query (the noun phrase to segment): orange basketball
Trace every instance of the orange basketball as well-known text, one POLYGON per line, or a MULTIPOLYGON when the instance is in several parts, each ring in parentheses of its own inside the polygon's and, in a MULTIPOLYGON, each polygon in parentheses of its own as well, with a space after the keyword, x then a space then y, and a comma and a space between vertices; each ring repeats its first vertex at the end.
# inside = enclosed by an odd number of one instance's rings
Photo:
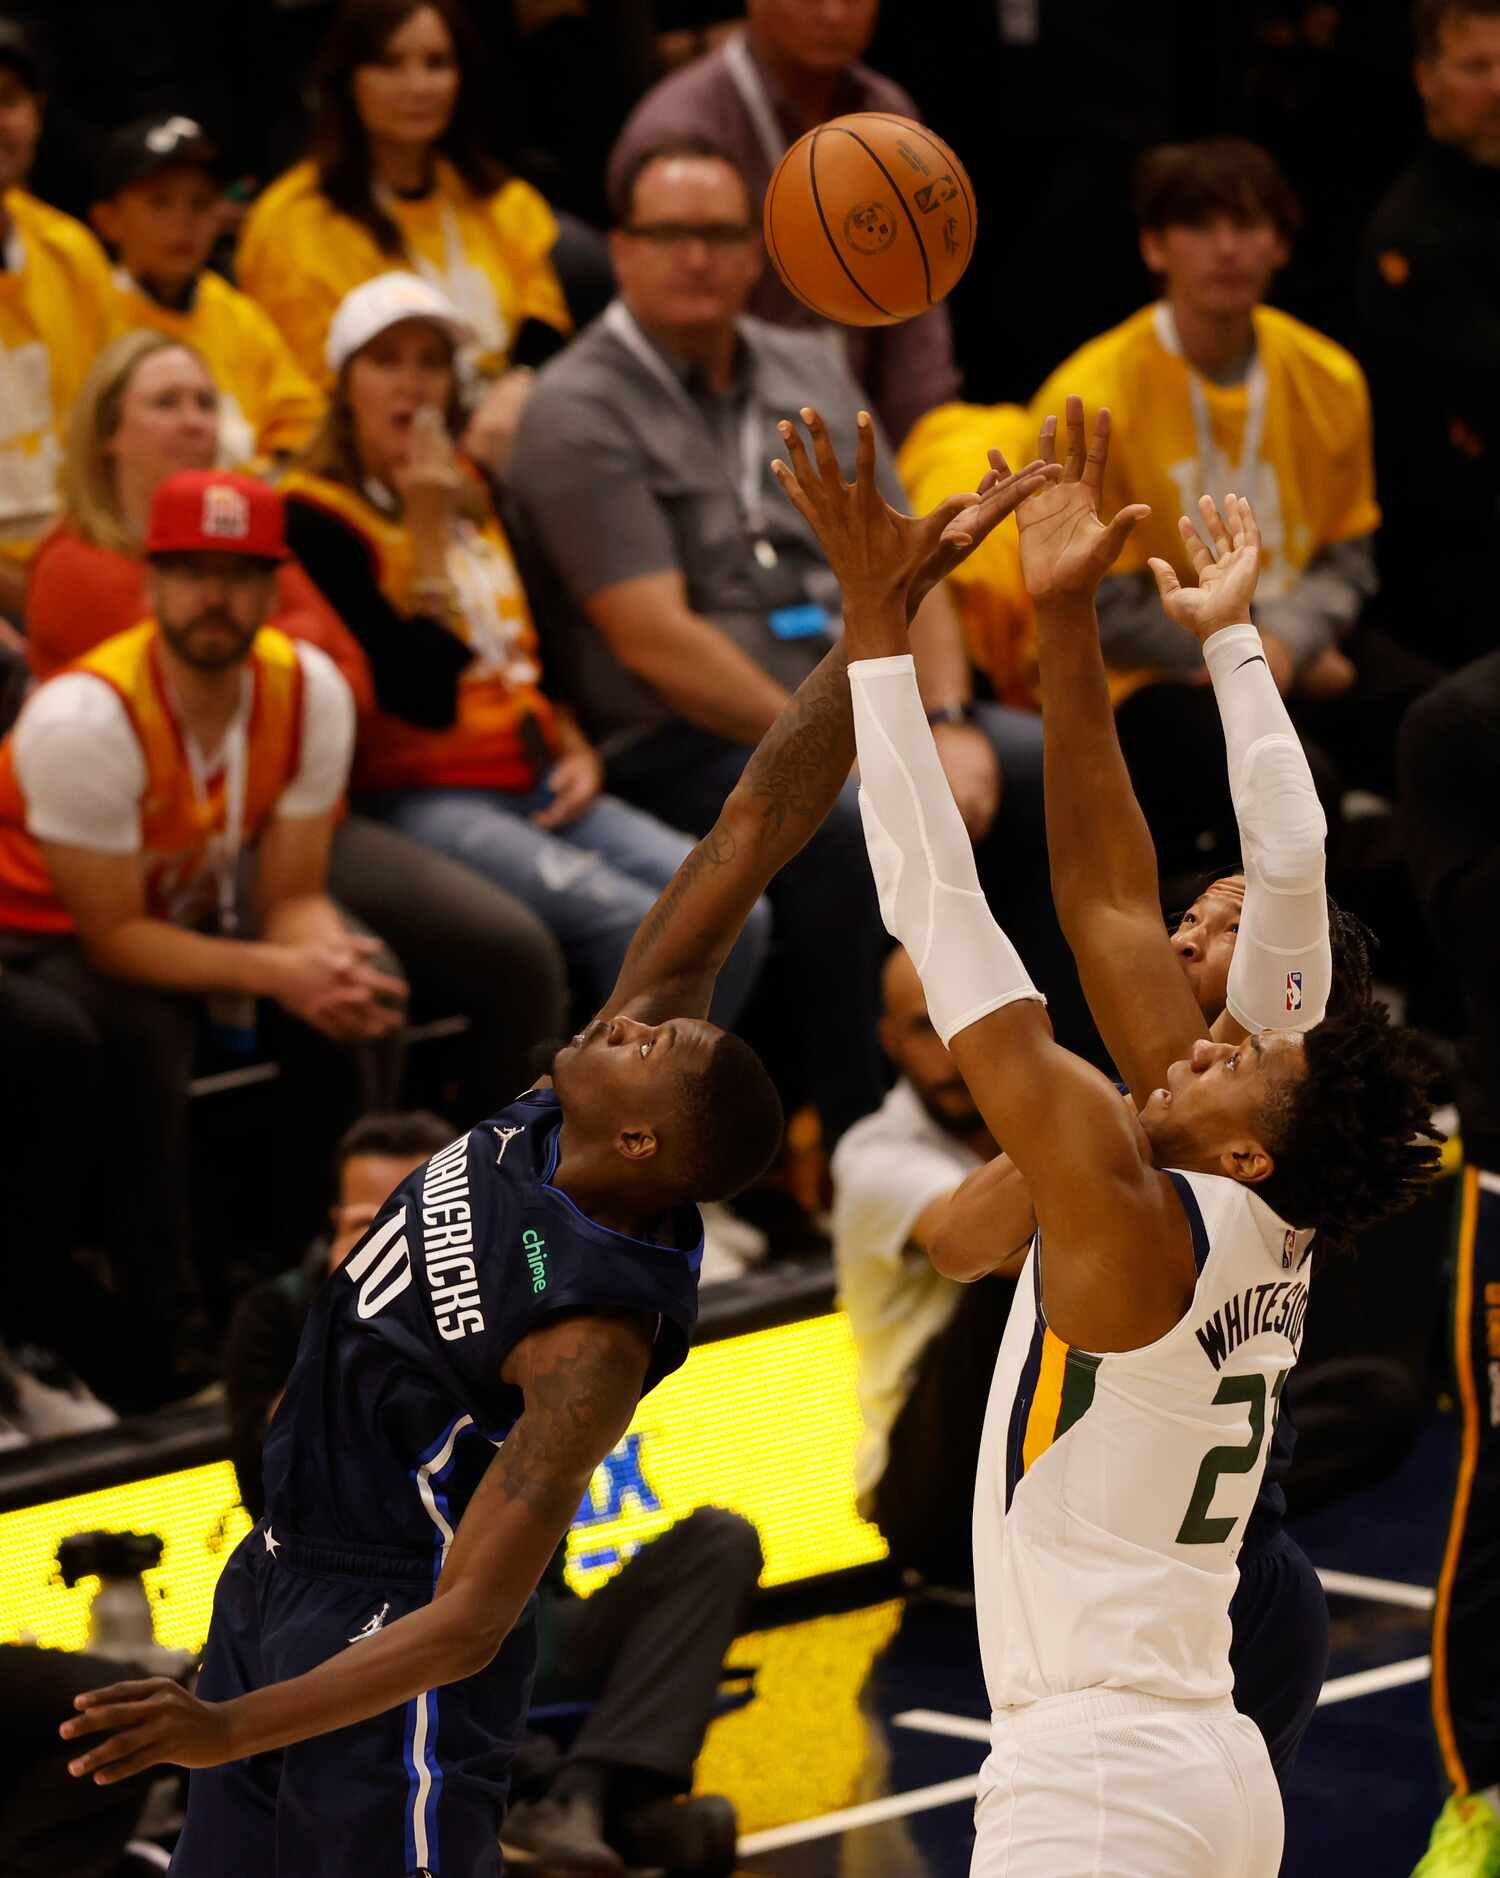
POLYGON ((763 216, 766 247, 779 276, 799 301, 828 319, 860 327, 890 324, 913 317, 944 298, 960 279, 972 255, 977 221, 973 189, 963 165, 943 141, 912 120, 873 111, 835 118, 805 134, 784 155, 767 188, 763 216))

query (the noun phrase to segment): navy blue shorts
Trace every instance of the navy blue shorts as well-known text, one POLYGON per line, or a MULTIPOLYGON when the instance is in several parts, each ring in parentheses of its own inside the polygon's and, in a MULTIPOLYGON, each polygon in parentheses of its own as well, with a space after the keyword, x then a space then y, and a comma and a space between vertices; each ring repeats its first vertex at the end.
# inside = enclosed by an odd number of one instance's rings
MULTIPOLYGON (((515 1745, 522 1731, 536 1659, 534 1601, 491 1665, 478 1676, 431 1691, 378 1717, 264 1755, 191 1774, 186 1823, 170 1869, 179 1878, 403 1878, 422 1872, 437 1878, 494 1878, 500 1869, 498 1839, 515 1745)), ((298 1675, 431 1600, 434 1561, 400 1552, 350 1551, 275 1534, 272 1552, 264 1522, 240 1543, 220 1576, 198 1694, 219 1701, 298 1675)))
POLYGON ((1264 1737, 1279 1784, 1285 1779, 1317 1706, 1329 1658, 1329 1620, 1325 1594, 1313 1566, 1299 1546, 1281 1529, 1268 1542, 1245 1547, 1239 1558, 1240 1583, 1230 1606, 1232 1629, 1230 1661, 1234 1676, 1233 1699, 1239 1712, 1254 1721, 1264 1737))

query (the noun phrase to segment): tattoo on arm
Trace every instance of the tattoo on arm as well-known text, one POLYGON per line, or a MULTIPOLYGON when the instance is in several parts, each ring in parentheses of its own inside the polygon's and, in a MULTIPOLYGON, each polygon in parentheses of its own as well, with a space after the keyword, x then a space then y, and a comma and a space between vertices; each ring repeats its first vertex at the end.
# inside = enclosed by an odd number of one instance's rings
POLYGON ((644 1324, 635 1318, 565 1320, 524 1340, 506 1366, 508 1378, 523 1388, 525 1410, 492 1462, 497 1487, 542 1518, 569 1520, 577 1509, 580 1487, 623 1435, 638 1401, 649 1357, 649 1342, 644 1324))
POLYGON ((845 647, 840 641, 803 685, 755 750, 734 794, 754 804, 760 816, 759 844, 775 843, 790 831, 799 840, 827 814, 854 762, 855 746, 845 647))

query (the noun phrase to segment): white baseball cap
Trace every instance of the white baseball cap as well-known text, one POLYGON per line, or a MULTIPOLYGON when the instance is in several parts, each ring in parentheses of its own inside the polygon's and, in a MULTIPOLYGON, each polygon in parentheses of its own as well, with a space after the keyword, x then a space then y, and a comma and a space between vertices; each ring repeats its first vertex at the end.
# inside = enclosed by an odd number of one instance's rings
POLYGON ((410 319, 420 319, 440 327, 458 348, 471 342, 475 337, 473 329, 444 294, 421 276, 407 271, 392 271, 368 280, 347 293, 336 310, 327 334, 325 354, 329 370, 336 375, 351 357, 387 329, 410 319))

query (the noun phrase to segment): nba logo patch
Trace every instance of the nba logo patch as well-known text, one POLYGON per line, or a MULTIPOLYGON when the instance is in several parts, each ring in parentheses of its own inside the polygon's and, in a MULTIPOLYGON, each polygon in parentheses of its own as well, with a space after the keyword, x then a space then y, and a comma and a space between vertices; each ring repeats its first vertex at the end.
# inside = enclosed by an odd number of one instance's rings
POLYGON ((219 539, 244 540, 250 532, 250 505, 243 492, 229 484, 210 484, 203 492, 202 530, 203 536, 219 539))
POLYGON ((1286 997, 1285 1008, 1288 1013, 1299 1011, 1302 1007, 1303 975, 1301 971, 1289 971, 1286 975, 1286 997))
POLYGON ((1284 1233, 1283 1270, 1290 1269, 1296 1246, 1296 1231, 1289 1229, 1284 1233))

